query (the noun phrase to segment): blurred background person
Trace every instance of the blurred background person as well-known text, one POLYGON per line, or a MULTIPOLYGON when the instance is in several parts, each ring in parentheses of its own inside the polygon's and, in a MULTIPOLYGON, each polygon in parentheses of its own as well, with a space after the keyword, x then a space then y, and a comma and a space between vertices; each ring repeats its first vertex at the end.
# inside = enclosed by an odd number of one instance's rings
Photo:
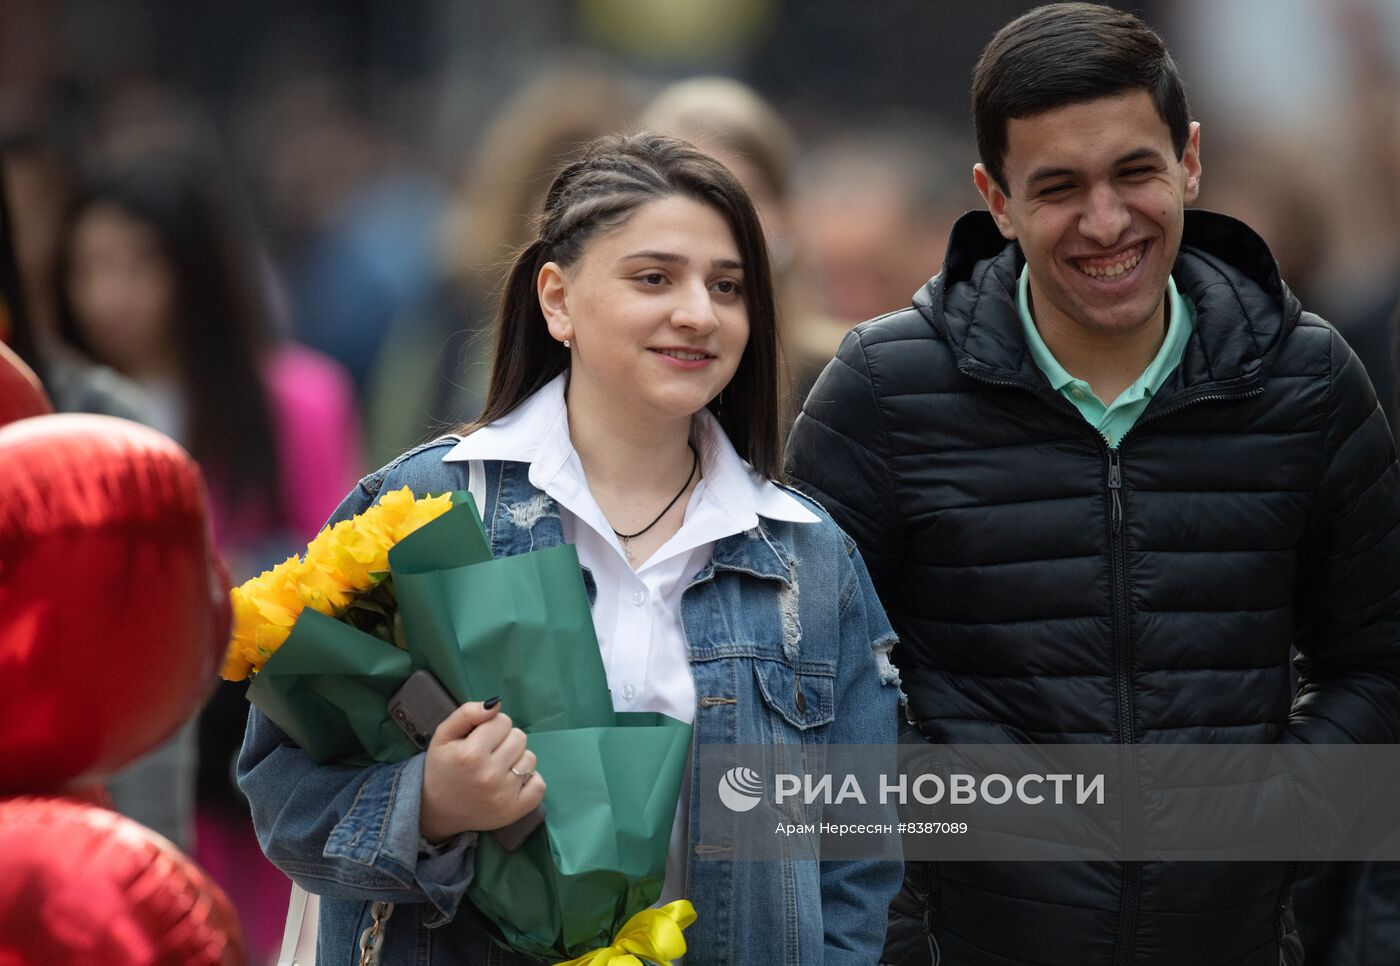
POLYGON ((809 263, 819 309, 834 322, 816 353, 830 359, 839 340, 852 325, 908 305, 914 293, 941 264, 945 242, 954 220, 978 200, 969 175, 975 158, 968 143, 912 117, 875 128, 859 127, 831 136, 806 156, 798 172, 795 204, 797 240, 809 263))
POLYGON ((352 396, 342 369, 303 347, 274 338, 256 254, 225 185, 209 175, 219 162, 192 146, 156 146, 148 152, 136 151, 96 163, 73 198, 63 230, 56 280, 59 336, 139 385, 151 404, 155 426, 185 444, 204 469, 214 499, 216 536, 233 573, 252 573, 282 552, 287 541, 317 530, 334 501, 332 485, 356 475, 360 459, 352 396))
MULTIPOLYGON (((253 575, 311 536, 361 470, 357 421, 349 379, 338 366, 311 350, 273 338, 255 250, 229 194, 232 185, 217 178, 218 158, 195 144, 175 145, 158 136, 146 150, 133 135, 120 154, 97 163, 75 193, 62 231, 55 279, 58 332, 67 343, 138 384, 148 401, 147 422, 183 444, 200 464, 208 484, 215 540, 236 581, 253 575)), ((287 881, 259 856, 244 801, 231 783, 232 759, 241 741, 246 705, 241 687, 223 684, 200 718, 196 857, 240 908, 254 953, 276 943, 288 892, 287 881)))
POLYGON ((772 262, 777 293, 787 385, 783 387, 784 436, 814 378, 831 358, 839 338, 831 338, 836 325, 818 311, 801 250, 796 243, 791 192, 793 171, 799 156, 799 144, 788 123, 775 108, 750 87, 732 78, 698 76, 665 87, 650 100, 636 120, 636 127, 688 140, 724 164, 736 177, 753 200, 760 216, 772 262))
MULTIPOLYGON (((7 341, 41 378, 57 412, 96 412, 145 422, 145 400, 138 386, 62 343, 57 336, 54 274, 64 211, 67 205, 73 176, 70 152, 60 143, 52 125, 12 117, 0 123, 0 179, 3 183, 4 230, 17 279, 9 296, 7 341)), ((179 842, 181 838, 160 827, 160 831, 179 842)))
MULTIPOLYGON (((1237 133, 1211 146, 1210 180, 1202 180, 1201 206, 1223 211, 1245 222, 1263 237, 1276 257, 1281 277, 1306 305, 1332 304, 1336 325, 1367 370, 1394 434, 1397 428, 1393 316, 1400 303, 1400 245, 1395 249, 1395 260, 1389 272, 1381 266, 1356 278, 1356 288, 1339 290, 1327 263, 1334 246, 1327 196, 1326 173, 1308 147, 1262 133, 1237 133), (1273 159, 1267 164, 1259 164, 1261 156, 1273 159)), ((1400 164, 1399 149, 1394 158, 1400 164)))
POLYGON ((897 127, 865 128, 845 132, 817 145, 804 159, 798 174, 796 200, 798 236, 810 259, 824 309, 848 326, 907 305, 914 290, 927 281, 930 266, 940 266, 948 232, 955 218, 973 206, 974 199, 969 174, 973 162, 970 147, 953 136, 911 119, 897 127))
POLYGON ((285 298, 300 341, 337 360, 351 375, 357 395, 363 398, 396 317, 419 310, 432 292, 435 244, 446 199, 440 180, 400 145, 393 132, 372 124, 355 102, 349 80, 339 72, 282 64, 259 84, 242 122, 250 161, 275 232, 273 240, 284 269, 285 298))
MULTIPOLYGON (((109 367, 98 363, 57 339, 53 272, 70 181, 69 169, 62 152, 36 128, 7 130, 0 138, 0 224, 5 238, 3 255, 5 338, 41 380, 57 413, 94 413, 149 423, 154 417, 141 388, 109 367)), ((113 776, 105 783, 114 808, 188 851, 193 847, 193 809, 196 761, 195 727, 192 721, 169 740, 113 776)))
POLYGON ((7 223, 19 276, 25 316, 31 330, 43 342, 51 343, 54 324, 52 273, 60 226, 71 182, 70 163, 51 132, 36 121, 10 117, 0 124, 0 157, 3 161, 7 223))
POLYGON ((638 103, 634 84, 625 75, 590 62, 565 62, 542 72, 503 104, 491 121, 444 212, 431 262, 434 275, 431 292, 421 305, 402 312, 394 322, 370 376, 367 400, 368 439, 373 461, 383 462, 419 442, 474 418, 481 411, 489 372, 491 308, 505 271, 516 251, 530 240, 533 222, 554 172, 594 138, 626 126, 638 103))
MULTIPOLYGON (((1206 130, 1247 132, 1227 143, 1207 145, 1212 159, 1199 204, 1250 220, 1277 254, 1284 279, 1341 331, 1366 367, 1395 434, 1397 425, 1395 364, 1390 348, 1397 335, 1391 324, 1400 295, 1400 5, 1373 0, 1298 0, 1285 4, 1246 0, 1220 5, 1197 0, 1180 0, 1169 7, 1171 24, 1182 34, 1182 69, 1199 78, 1191 97, 1206 130), (1306 51, 1309 70, 1297 70, 1294 58, 1278 55, 1281 50, 1306 51), (1223 170, 1214 158, 1223 148, 1227 165, 1223 170), (1217 186, 1217 169, 1227 181, 1217 186)), ((1400 958, 1400 925, 1387 957, 1400 958)), ((1393 917, 1400 923, 1399 899, 1393 917)))

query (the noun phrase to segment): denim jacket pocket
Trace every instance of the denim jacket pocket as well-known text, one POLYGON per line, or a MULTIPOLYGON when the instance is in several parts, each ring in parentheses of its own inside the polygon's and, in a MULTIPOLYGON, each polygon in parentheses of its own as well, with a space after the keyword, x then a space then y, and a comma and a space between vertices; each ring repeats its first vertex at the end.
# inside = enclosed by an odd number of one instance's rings
POLYGON ((834 719, 834 671, 799 670, 782 661, 758 659, 753 662, 758 685, 766 704, 791 725, 803 731, 828 724, 834 719))

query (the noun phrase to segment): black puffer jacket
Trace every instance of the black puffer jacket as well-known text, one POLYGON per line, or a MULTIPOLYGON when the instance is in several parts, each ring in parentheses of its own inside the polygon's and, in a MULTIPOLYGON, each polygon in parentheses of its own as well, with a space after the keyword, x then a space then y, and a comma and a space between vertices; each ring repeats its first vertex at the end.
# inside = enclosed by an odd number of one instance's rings
MULTIPOLYGON (((967 214, 955 227, 943 271, 903 310, 857 327, 809 395, 789 445, 789 470, 857 541, 902 642, 896 654, 913 721, 937 742, 1400 742, 1400 481, 1390 434, 1362 367, 1330 325, 1300 310, 1259 237, 1232 218, 1191 210, 1173 277, 1199 316, 1183 358, 1115 452, 1050 385, 1029 357, 1013 299, 1022 253, 1004 241, 986 213, 967 214), (1290 644, 1305 656, 1299 693, 1289 683, 1290 644)), ((932 930, 945 965, 1227 964, 1276 966, 1294 868, 1264 864, 967 863, 910 870, 930 892, 932 930)))

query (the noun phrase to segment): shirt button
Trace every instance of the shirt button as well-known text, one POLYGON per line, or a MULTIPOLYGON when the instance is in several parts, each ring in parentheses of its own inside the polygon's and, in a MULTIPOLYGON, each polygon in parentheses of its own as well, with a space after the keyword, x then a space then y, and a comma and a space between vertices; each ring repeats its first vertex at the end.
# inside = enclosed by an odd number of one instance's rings
POLYGON ((1071 395, 1075 398, 1081 400, 1085 398, 1085 394, 1083 390, 1077 387, 1071 389, 1071 395))
POLYGON ((635 697, 636 691, 634 687, 631 683, 625 683, 622 689, 622 693, 624 698, 629 701, 635 697))
POLYGON ((643 590, 638 590, 632 597, 632 603, 637 606, 640 606, 644 604, 647 598, 647 593, 643 590))

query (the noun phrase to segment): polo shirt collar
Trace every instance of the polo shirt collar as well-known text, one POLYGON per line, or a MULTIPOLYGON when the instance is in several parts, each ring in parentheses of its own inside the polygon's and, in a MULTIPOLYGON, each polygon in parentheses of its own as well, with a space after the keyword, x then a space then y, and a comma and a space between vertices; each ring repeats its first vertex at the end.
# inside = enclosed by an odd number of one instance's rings
MULTIPOLYGON (((1167 331, 1158 352, 1140 376, 1121 393, 1118 399, 1103 401, 1106 406, 1118 402, 1129 402, 1150 396, 1158 390, 1179 362, 1186 342, 1192 331, 1190 308, 1179 293, 1173 278, 1169 275, 1167 280, 1166 295, 1168 322, 1167 331)), ((1033 320, 1029 294, 1029 270, 1027 265, 1021 271, 1018 282, 1016 303, 1028 349, 1034 361, 1055 391, 1061 392, 1074 383, 1089 392, 1088 386, 1068 373, 1057 361, 1043 340, 1033 320)))

